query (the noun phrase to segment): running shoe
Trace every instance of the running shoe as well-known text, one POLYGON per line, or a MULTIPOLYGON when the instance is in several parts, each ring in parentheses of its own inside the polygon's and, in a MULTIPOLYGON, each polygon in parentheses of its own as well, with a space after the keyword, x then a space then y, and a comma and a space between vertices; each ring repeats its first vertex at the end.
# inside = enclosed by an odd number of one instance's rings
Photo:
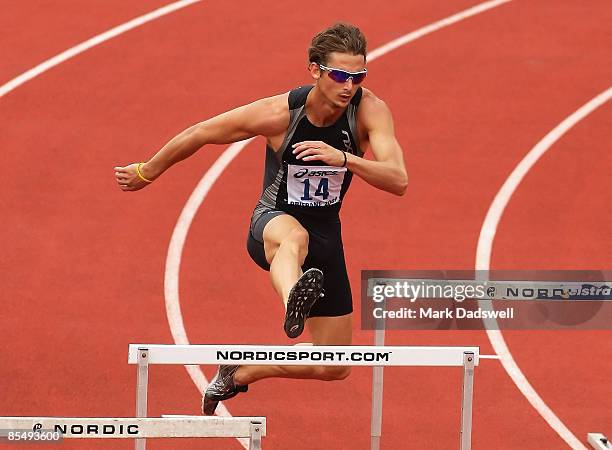
POLYGON ((239 393, 248 391, 248 385, 237 385, 234 381, 234 376, 239 366, 235 365, 220 365, 215 376, 205 391, 202 401, 202 412, 206 415, 213 415, 220 400, 221 401, 229 399, 235 396, 239 393))
POLYGON ((323 274, 319 269, 311 268, 303 273, 291 290, 289 295, 284 325, 284 330, 288 337, 295 338, 301 335, 303 331, 306 318, 307 318, 311 308, 314 304, 323 294, 323 274))

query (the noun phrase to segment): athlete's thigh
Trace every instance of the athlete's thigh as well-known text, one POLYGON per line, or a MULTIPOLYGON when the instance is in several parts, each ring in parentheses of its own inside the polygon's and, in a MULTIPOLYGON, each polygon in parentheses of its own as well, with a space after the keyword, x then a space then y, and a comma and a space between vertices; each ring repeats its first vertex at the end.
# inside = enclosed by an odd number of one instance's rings
POLYGON ((287 214, 282 214, 274 217, 266 224, 263 231, 264 248, 267 260, 271 261, 275 253, 282 241, 288 237, 292 233, 298 232, 307 234, 308 233, 297 219, 287 214))
POLYGON ((308 318, 306 324, 312 337, 314 345, 351 345, 352 341, 352 313, 343 316, 327 317, 314 317, 308 318))

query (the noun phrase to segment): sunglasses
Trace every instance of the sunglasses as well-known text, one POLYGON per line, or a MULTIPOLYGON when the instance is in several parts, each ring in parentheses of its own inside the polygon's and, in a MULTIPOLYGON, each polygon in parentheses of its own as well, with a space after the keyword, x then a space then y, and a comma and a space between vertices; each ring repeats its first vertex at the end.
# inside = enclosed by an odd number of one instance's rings
POLYGON ((351 79, 354 84, 359 84, 363 81, 367 74, 367 69, 357 72, 350 72, 339 69, 327 67, 320 64, 318 64, 320 69, 328 72, 330 78, 336 82, 340 83, 344 83, 351 79))

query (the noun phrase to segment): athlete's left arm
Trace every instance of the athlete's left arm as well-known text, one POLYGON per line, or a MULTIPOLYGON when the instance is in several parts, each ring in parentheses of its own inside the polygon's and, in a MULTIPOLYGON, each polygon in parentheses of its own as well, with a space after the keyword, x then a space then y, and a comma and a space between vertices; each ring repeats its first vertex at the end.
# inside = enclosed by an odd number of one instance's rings
POLYGON ((354 173, 376 188, 398 195, 403 195, 407 188, 408 179, 404 161, 402 149, 395 136, 393 120, 390 110, 383 101, 373 96, 364 97, 360 105, 358 121, 360 126, 364 126, 367 132, 370 145, 375 160, 369 160, 347 153, 347 167, 354 173))

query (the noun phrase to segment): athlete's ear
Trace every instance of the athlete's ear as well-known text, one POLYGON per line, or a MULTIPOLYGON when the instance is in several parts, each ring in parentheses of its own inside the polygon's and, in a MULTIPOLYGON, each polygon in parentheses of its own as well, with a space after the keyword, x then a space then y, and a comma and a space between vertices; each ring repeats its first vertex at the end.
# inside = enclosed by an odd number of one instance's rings
POLYGON ((308 68, 309 71, 311 75, 314 80, 318 80, 321 76, 321 72, 320 68, 318 64, 314 62, 310 62, 308 68))

